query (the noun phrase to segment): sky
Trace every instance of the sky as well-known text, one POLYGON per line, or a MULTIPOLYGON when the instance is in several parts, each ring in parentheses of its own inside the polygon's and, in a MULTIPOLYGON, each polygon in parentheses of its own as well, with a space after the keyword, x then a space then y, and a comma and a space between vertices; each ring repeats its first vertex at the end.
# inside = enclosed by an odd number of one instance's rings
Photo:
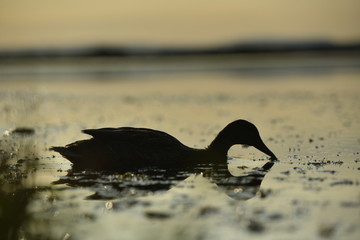
POLYGON ((185 0, 181 1, 165 0, 64 0, 60 1, 48 0, 0 0, 0 50, 31 48, 65 47, 102 45, 123 46, 147 46, 206 47, 244 41, 279 40, 328 40, 338 42, 360 41, 360 0, 304 0, 300 1, 290 0, 271 0, 267 1, 253 0, 185 0))

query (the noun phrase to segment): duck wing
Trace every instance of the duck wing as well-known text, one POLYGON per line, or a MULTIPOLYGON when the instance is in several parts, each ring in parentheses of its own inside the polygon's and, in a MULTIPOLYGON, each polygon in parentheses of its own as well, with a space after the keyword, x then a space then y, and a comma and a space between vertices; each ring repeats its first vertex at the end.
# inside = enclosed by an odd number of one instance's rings
POLYGON ((92 142, 96 143, 98 148, 104 148, 106 153, 115 156, 117 163, 123 163, 120 165, 126 165, 130 163, 137 165, 149 165, 153 164, 157 165, 178 164, 183 161, 193 149, 186 146, 174 137, 164 132, 145 128, 120 127, 122 128, 112 128, 90 129, 83 130, 83 132, 92 136, 93 137, 92 142))
POLYGON ((86 129, 81 131, 84 133, 90 135, 94 138, 100 140, 115 141, 115 140, 119 141, 124 140, 127 142, 133 142, 138 144, 142 142, 150 143, 167 144, 180 145, 185 146, 178 140, 174 137, 164 132, 156 130, 145 128, 121 127, 119 128, 110 128, 90 129, 86 129))

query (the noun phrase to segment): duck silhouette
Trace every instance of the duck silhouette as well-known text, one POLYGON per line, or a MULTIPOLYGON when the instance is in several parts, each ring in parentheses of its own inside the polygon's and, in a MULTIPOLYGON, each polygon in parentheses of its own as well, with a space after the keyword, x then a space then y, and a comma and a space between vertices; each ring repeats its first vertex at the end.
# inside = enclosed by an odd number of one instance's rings
POLYGON ((277 159, 273 152, 264 144, 255 125, 245 120, 237 120, 227 125, 215 138, 207 148, 203 149, 198 149, 189 147, 183 144, 173 136, 161 131, 145 128, 135 128, 131 127, 87 129, 81 132, 91 135, 91 139, 82 140, 71 143, 63 147, 52 147, 49 149, 59 153, 64 157, 73 163, 73 169, 111 170, 116 171, 126 171, 139 169, 156 167, 178 169, 187 169, 195 167, 202 164, 214 164, 227 165, 227 153, 231 146, 238 144, 248 145, 256 148, 269 156, 272 161, 277 159))

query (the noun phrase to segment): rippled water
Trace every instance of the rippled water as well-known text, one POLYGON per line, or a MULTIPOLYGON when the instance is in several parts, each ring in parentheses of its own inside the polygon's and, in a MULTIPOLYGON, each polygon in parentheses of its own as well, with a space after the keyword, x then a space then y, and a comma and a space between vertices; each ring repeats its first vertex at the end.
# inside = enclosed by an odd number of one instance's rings
POLYGON ((20 225, 20 237, 27 239, 279 239, 355 239, 359 236, 360 204, 359 178, 360 160, 359 145, 360 89, 358 68, 352 64, 351 68, 327 68, 320 71, 295 71, 267 74, 247 74, 231 71, 198 71, 187 73, 177 71, 150 75, 129 75, 116 74, 103 78, 99 74, 92 82, 81 74, 81 82, 76 74, 53 80, 52 74, 23 76, 17 75, 0 81, 0 107, 3 113, 0 119, 1 141, 0 153, 1 161, 2 205, 10 209, 9 215, 3 214, 2 221, 12 222, 5 227, 17 229, 20 225), (160 169, 143 169, 133 173, 72 171, 70 162, 48 148, 88 137, 80 132, 85 128, 115 127, 124 126, 147 127, 162 130, 176 137, 186 145, 200 148, 206 147, 227 123, 240 118, 249 120, 257 126, 265 143, 280 159, 272 165, 264 155, 253 148, 235 146, 229 150, 228 168, 220 167, 214 172, 211 166, 203 166, 193 171, 172 171, 160 169), (22 202, 13 206, 5 201, 10 196, 18 196, 10 201, 22 202), (20 220, 12 221, 10 216, 22 216, 20 220))

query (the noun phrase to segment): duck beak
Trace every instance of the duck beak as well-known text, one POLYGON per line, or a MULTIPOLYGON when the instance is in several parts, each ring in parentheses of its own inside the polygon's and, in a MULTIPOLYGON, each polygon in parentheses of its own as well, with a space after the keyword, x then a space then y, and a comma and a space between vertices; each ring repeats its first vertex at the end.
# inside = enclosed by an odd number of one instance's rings
POLYGON ((277 158, 271 150, 264 144, 262 140, 256 145, 253 146, 262 152, 268 155, 269 157, 270 155, 270 160, 277 160, 277 158))

